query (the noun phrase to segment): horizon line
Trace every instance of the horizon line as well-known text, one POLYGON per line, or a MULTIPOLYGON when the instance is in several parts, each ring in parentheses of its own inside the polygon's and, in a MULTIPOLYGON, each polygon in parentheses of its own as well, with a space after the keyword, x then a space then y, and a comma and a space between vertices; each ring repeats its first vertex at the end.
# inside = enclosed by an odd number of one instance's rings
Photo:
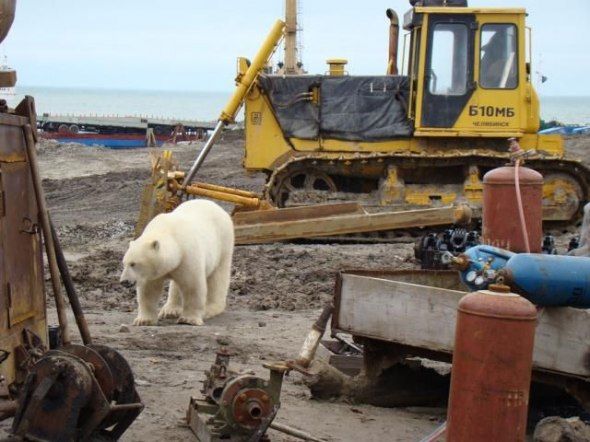
MULTIPOLYGON (((210 90, 188 89, 160 89, 156 88, 152 89, 146 88, 131 88, 117 87, 95 86, 70 86, 26 85, 16 85, 15 88, 40 88, 68 90, 93 90, 116 91, 139 92, 191 92, 200 93, 223 94, 233 93, 234 89, 228 90, 210 90)), ((537 91, 539 97, 554 98, 590 98, 590 93, 581 95, 579 94, 542 94, 537 91)))

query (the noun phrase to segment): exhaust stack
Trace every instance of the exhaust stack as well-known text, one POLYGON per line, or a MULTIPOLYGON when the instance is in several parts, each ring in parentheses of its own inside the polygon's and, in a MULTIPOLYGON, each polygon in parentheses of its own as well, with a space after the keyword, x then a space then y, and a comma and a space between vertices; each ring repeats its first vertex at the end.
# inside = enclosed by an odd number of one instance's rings
POLYGON ((397 55, 398 53, 399 27, 399 21, 397 13, 392 9, 390 8, 386 10, 386 14, 390 21, 389 38, 389 49, 387 71, 387 75, 398 75, 397 55))

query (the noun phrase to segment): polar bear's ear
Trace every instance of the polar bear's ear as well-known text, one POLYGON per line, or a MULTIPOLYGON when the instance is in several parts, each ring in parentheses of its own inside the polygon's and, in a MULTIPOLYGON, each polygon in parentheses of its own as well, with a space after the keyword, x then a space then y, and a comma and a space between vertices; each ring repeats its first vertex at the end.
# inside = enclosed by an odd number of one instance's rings
POLYGON ((158 240, 154 240, 151 245, 152 249, 156 251, 158 251, 160 246, 160 245, 158 240))

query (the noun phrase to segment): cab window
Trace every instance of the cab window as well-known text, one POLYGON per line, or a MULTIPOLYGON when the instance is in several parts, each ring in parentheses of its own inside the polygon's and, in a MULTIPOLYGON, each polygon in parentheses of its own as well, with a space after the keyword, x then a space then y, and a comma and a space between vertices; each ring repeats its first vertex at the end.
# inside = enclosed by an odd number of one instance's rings
POLYGON ((480 74, 480 84, 482 88, 497 89, 513 89, 517 87, 518 83, 518 67, 516 26, 512 24, 486 24, 481 27, 480 74))
POLYGON ((467 91, 468 61, 468 29, 466 25, 462 23, 439 23, 434 26, 432 37, 432 49, 429 76, 429 92, 433 95, 454 95, 452 96, 464 95, 467 91))

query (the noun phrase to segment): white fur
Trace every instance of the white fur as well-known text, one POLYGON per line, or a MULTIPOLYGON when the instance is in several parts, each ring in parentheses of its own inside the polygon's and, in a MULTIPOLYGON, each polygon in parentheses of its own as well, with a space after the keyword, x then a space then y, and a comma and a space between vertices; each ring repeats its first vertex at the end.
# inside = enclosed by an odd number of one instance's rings
POLYGON ((133 325, 156 325, 158 318, 179 318, 177 322, 195 325, 202 325, 204 319, 217 315, 224 311, 229 287, 231 266, 234 244, 234 233, 232 219, 219 205, 207 200, 192 200, 183 203, 170 213, 157 215, 146 227, 142 235, 131 243, 123 259, 124 268, 120 280, 135 283, 137 287, 138 313, 133 325), (157 307, 164 283, 167 278, 171 280, 167 301, 158 314, 157 307))

